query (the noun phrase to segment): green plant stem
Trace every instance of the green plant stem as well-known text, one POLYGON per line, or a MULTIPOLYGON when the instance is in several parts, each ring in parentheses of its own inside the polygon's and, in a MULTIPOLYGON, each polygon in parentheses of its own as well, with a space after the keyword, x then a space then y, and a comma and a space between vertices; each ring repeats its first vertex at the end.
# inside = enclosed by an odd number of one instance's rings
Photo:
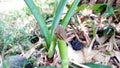
POLYGON ((33 0, 24 0, 27 5, 30 9, 37 21, 41 29, 43 34, 44 34, 46 43, 47 43, 47 48, 51 47, 50 46, 51 39, 50 36, 48 29, 42 16, 40 12, 39 11, 39 10, 35 4, 34 4, 33 0))
POLYGON ((73 1, 72 5, 68 11, 66 15, 62 21, 61 24, 62 26, 63 24, 64 28, 66 27, 70 19, 74 13, 75 10, 80 1, 81 0, 74 0, 74 3, 73 1))
POLYGON ((51 43, 50 47, 48 51, 48 58, 52 58, 54 56, 56 44, 56 36, 55 38, 54 36, 53 41, 51 41, 51 43))
POLYGON ((53 21, 51 29, 52 37, 54 33, 54 31, 56 27, 59 23, 60 19, 61 16, 65 6, 67 2, 67 0, 60 0, 60 2, 56 10, 53 21))
POLYGON ((60 54, 60 55, 62 62, 62 68, 68 68, 68 52, 66 42, 63 40, 58 39, 58 46, 60 54))

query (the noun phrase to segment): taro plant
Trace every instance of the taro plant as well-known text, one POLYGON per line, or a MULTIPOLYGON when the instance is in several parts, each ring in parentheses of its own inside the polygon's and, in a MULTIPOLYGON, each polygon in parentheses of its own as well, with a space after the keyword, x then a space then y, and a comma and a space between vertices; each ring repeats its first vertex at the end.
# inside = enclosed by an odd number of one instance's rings
POLYGON ((54 9, 56 9, 54 15, 54 16, 51 27, 49 28, 51 29, 48 29, 47 24, 46 25, 45 20, 41 13, 35 4, 32 0, 24 0, 27 5, 30 9, 32 13, 37 21, 40 28, 44 36, 47 46, 46 46, 48 53, 48 58, 52 58, 54 54, 55 50, 55 46, 57 45, 56 43, 58 42, 58 45, 59 49, 60 55, 62 62, 62 68, 68 68, 68 56, 66 43, 65 39, 62 38, 63 39, 59 38, 59 36, 61 37, 61 34, 56 35, 55 33, 55 29, 58 28, 59 30, 59 27, 57 27, 60 23, 61 27, 62 25, 64 30, 67 25, 71 17, 74 13, 75 10, 77 6, 80 1, 81 0, 74 0, 74 1, 68 10, 68 11, 65 16, 62 20, 62 22, 60 22, 60 19, 62 15, 63 10, 64 12, 64 7, 66 6, 67 2, 67 0, 60 0, 60 1, 56 8, 54 9))

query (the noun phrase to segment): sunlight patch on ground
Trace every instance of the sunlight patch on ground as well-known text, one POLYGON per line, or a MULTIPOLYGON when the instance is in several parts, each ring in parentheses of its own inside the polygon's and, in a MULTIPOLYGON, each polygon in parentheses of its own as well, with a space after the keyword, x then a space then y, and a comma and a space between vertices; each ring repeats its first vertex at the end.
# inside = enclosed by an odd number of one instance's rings
POLYGON ((4 13, 3 12, 5 13, 10 11, 11 10, 21 10, 25 5, 24 0, 10 0, 12 1, 7 1, 3 2, 5 1, 1 2, 0 3, 0 13, 4 13))

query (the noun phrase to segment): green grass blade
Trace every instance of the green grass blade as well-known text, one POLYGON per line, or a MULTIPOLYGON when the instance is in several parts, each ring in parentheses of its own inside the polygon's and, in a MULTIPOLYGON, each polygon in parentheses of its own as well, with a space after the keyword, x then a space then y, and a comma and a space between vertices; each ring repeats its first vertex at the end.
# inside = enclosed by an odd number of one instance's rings
POLYGON ((96 37, 97 32, 97 28, 95 24, 93 23, 92 22, 92 27, 93 33, 93 37, 96 37))
POLYGON ((62 19, 61 25, 64 25, 62 26, 66 27, 71 17, 74 13, 75 10, 77 6, 80 1, 81 0, 74 0, 74 1, 67 13, 63 20, 62 19))
POLYGON ((67 0, 61 0, 56 10, 55 14, 52 25, 51 30, 52 36, 56 27, 59 23, 61 15, 62 15, 62 11, 63 11, 65 6, 67 2, 67 0))
POLYGON ((112 68, 112 67, 105 65, 92 63, 93 62, 88 62, 90 63, 82 63, 85 65, 89 66, 91 68, 112 68))
POLYGON ((43 34, 44 34, 46 43, 47 43, 47 47, 49 48, 51 40, 50 42, 50 33, 49 35, 48 29, 42 16, 40 12, 39 11, 39 10, 35 4, 34 4, 33 0, 24 0, 27 5, 30 9, 37 21, 41 29, 43 34))

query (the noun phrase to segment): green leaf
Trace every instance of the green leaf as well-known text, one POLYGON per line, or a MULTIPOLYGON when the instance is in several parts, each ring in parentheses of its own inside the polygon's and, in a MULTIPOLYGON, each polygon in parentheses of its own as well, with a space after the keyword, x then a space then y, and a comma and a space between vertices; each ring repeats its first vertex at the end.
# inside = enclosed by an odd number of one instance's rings
POLYGON ((59 23, 60 19, 61 16, 65 6, 67 2, 67 0, 61 0, 56 10, 53 21, 51 29, 52 37, 54 33, 54 31, 56 27, 59 23))
POLYGON ((92 11, 93 10, 97 11, 97 13, 101 12, 103 10, 107 7, 107 4, 94 4, 93 6, 89 7, 92 11))
POLYGON ((115 27, 114 27, 110 25, 105 29, 104 30, 103 35, 110 35, 110 36, 114 35, 115 31, 115 27))
MULTIPOLYGON (((0 40, 4 39, 3 35, 4 33, 5 27, 5 23, 1 21, 0 22, 0 40)), ((0 42, 2 43, 1 40, 0 42)))
POLYGON ((77 11, 81 11, 85 9, 87 6, 87 4, 82 4, 82 5, 77 7, 77 11))
POLYGON ((105 14, 107 16, 113 16, 114 14, 114 9, 112 7, 108 7, 110 8, 107 8, 107 10, 105 14))
POLYGON ((34 4, 33 0, 24 0, 27 5, 30 9, 38 23, 41 29, 43 34, 44 34, 46 43, 47 43, 47 46, 49 49, 51 40, 50 35, 48 29, 42 16, 40 12, 39 11, 38 7, 34 4))
POLYGON ((69 22, 70 19, 72 15, 73 15, 76 8, 80 1, 81 0, 74 0, 74 1, 71 6, 63 20, 62 19, 61 26, 62 24, 65 28, 69 22))
POLYGON ((104 65, 100 64, 96 64, 91 62, 89 63, 82 63, 85 65, 89 66, 91 68, 112 68, 109 66, 104 65))
POLYGON ((54 66, 42 66, 39 68, 57 68, 54 66))
POLYGON ((1 21, 0 22, 0 29, 1 27, 0 31, 4 26, 5 28, 5 23, 1 21))

